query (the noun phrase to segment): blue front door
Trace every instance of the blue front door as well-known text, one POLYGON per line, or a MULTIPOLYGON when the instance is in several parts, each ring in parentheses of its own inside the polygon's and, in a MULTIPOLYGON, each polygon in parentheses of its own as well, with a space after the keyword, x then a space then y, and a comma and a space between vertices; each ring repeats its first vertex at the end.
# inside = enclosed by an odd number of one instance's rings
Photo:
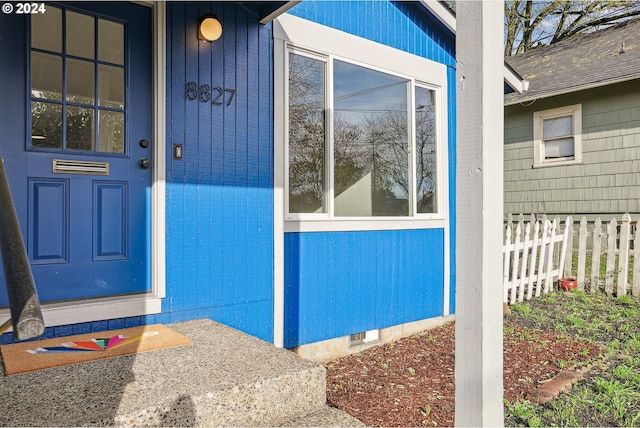
MULTIPOLYGON (((0 127, 5 135, 0 137, 0 155, 4 158, 38 292, 43 302, 146 292, 150 290, 150 198, 152 146, 152 41, 151 10, 146 7, 129 3, 73 2, 66 4, 46 4, 45 9, 30 15, 5 14, 0 19, 0 94, 0 127)), ((0 290, 0 305, 7 305, 6 294, 0 290)))

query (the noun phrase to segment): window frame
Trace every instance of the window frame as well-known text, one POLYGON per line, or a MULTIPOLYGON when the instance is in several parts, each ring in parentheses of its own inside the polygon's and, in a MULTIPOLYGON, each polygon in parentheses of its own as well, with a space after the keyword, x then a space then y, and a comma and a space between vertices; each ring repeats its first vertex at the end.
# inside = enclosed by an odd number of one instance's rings
POLYGON ((445 65, 384 45, 289 15, 284 15, 276 20, 274 27, 275 51, 275 144, 274 184, 283 192, 277 194, 275 204, 282 203, 284 232, 299 231, 371 230, 410 229, 444 227, 448 216, 449 185, 448 181, 447 74, 445 65), (409 80, 409 87, 407 101, 410 106, 408 137, 410 144, 409 164, 407 172, 410 176, 409 216, 387 216, 343 217, 334 215, 334 152, 333 129, 334 116, 333 105, 333 60, 338 60, 409 80), (289 213, 289 91, 289 56, 290 52, 325 61, 325 99, 327 110, 325 117, 326 173, 326 213, 289 213), (436 208, 434 213, 417 213, 416 168, 415 92, 418 87, 434 91, 436 140, 436 208))
POLYGON ((568 106, 533 112, 533 119, 534 168, 577 164, 582 162, 582 104, 576 104, 568 106), (543 120, 564 117, 565 116, 572 116, 574 155, 555 159, 545 159, 545 141, 543 137, 543 120))

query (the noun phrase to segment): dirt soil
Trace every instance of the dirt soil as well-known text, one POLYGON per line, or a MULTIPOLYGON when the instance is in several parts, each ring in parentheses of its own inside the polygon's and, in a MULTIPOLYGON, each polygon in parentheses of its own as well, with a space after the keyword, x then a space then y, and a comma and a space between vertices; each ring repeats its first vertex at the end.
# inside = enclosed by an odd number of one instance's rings
MULTIPOLYGON (((388 344, 370 348, 358 354, 342 358, 326 364, 327 374, 327 395, 329 404, 350 414, 369 426, 390 427, 453 426, 455 409, 454 402, 455 391, 454 370, 454 322, 438 328, 388 344)), ((586 361, 596 358, 602 349, 596 345, 571 339, 556 332, 535 330, 518 325, 509 316, 505 320, 504 353, 504 397, 511 402, 522 399, 542 381, 552 378, 563 368, 582 367, 586 361)))

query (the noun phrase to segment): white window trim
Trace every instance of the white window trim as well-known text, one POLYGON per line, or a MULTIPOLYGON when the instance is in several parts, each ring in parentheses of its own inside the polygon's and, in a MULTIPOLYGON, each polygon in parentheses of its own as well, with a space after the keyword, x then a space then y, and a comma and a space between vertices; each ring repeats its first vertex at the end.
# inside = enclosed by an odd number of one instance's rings
MULTIPOLYGON (((274 20, 275 58, 275 125, 274 129, 275 143, 274 176, 276 187, 282 186, 282 194, 277 193, 274 203, 282 209, 284 217, 284 232, 311 231, 387 230, 437 228, 445 227, 448 218, 447 123, 447 101, 446 96, 447 78, 445 65, 306 20, 286 14, 274 20), (412 82, 412 88, 418 86, 434 90, 436 99, 437 159, 437 212, 401 217, 331 217, 327 214, 288 214, 288 142, 287 92, 288 62, 289 49, 311 52, 329 58, 328 74, 334 58, 406 78, 412 82)), ((327 204, 332 204, 333 181, 331 173, 328 178, 327 204)), ((415 153, 411 153, 410 172, 415 177, 415 153)), ((332 153, 328 154, 329 171, 332 167, 332 153)), ((411 206, 415 209, 415 196, 412 195, 411 206)), ((332 120, 328 116, 329 132, 332 120)), ((415 96, 411 90, 411 100, 415 96)))
POLYGON ((581 104, 577 104, 548 110, 538 111, 533 113, 534 160, 534 168, 577 164, 582 162, 582 144, 581 140, 582 134, 582 108, 581 104), (568 115, 572 115, 573 119, 574 139, 574 154, 573 159, 545 160, 544 155, 543 128, 543 120, 568 115))
MULTIPOLYGON (((95 298, 68 302, 46 303, 41 305, 44 320, 47 327, 161 313, 161 300, 166 297, 165 226, 166 163, 165 159, 166 121, 165 107, 166 99, 166 2, 139 1, 138 4, 152 8, 154 42, 153 65, 154 73, 153 116, 154 120, 153 131, 153 163, 151 197, 151 225, 152 229, 151 262, 151 292, 143 294, 95 298)), ((9 309, 1 309, 0 317, 5 318, 10 317, 9 309)))

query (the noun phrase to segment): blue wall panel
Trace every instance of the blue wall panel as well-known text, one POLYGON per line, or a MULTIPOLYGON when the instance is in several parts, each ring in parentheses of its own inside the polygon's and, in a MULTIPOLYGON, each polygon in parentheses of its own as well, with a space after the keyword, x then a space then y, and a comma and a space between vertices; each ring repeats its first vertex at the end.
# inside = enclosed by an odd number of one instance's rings
MULTIPOLYGON (((167 194, 166 198, 167 294, 161 314, 48 328, 47 337, 156 323, 166 323, 208 317, 269 341, 273 339, 273 55, 271 25, 261 26, 246 9, 230 2, 175 3, 167 3, 167 194), (186 83, 190 81, 237 90, 234 100, 229 106, 186 100, 186 83), (212 44, 196 40, 198 17, 211 12, 220 18, 224 31, 222 38, 212 44), (183 160, 172 159, 173 144, 183 144, 183 160)), ((443 310, 444 230, 318 233, 293 233, 285 235, 286 347, 441 315, 443 310)), ((451 218, 455 220, 455 82, 454 37, 417 2, 357 1, 303 1, 289 13, 446 64, 449 68, 449 141, 451 218)), ((453 309, 455 292, 454 255, 455 230, 451 226, 451 304, 453 309)), ((0 343, 11 342, 11 335, 2 335, 0 343)))
POLYGON ((167 297, 163 304, 163 314, 151 318, 155 320, 181 321, 206 316, 267 340, 273 340, 273 118, 272 95, 273 65, 271 25, 263 26, 241 6, 228 2, 213 3, 168 3, 168 78, 167 129, 167 297), (229 91, 221 106, 212 103, 217 93, 211 88, 212 99, 189 100, 186 96, 186 82, 235 90, 235 96, 228 106, 229 91), (212 43, 197 41, 197 18, 209 13, 217 14, 224 29, 222 39, 212 43), (173 144, 182 144, 184 159, 172 159, 173 144))
POLYGON ((285 233, 285 346, 289 347, 442 315, 444 292, 444 233, 442 229, 415 230, 317 233, 285 233))
MULTIPOLYGON (((444 283, 444 230, 437 229, 397 231, 333 233, 292 233, 285 236, 285 346, 290 347, 378 328, 382 328, 407 322, 443 315, 444 283)), ((450 314, 455 310, 455 157, 456 145, 455 122, 455 37, 421 5, 416 2, 388 2, 383 0, 361 1, 320 1, 306 0, 290 10, 291 14, 402 50, 447 65, 448 132, 450 229, 450 314)))
POLYGON ((305 0, 289 11, 292 15, 325 25, 423 57, 454 67, 455 63, 455 39, 452 33, 431 15, 425 7, 415 2, 389 2, 384 0, 323 1, 305 0))

